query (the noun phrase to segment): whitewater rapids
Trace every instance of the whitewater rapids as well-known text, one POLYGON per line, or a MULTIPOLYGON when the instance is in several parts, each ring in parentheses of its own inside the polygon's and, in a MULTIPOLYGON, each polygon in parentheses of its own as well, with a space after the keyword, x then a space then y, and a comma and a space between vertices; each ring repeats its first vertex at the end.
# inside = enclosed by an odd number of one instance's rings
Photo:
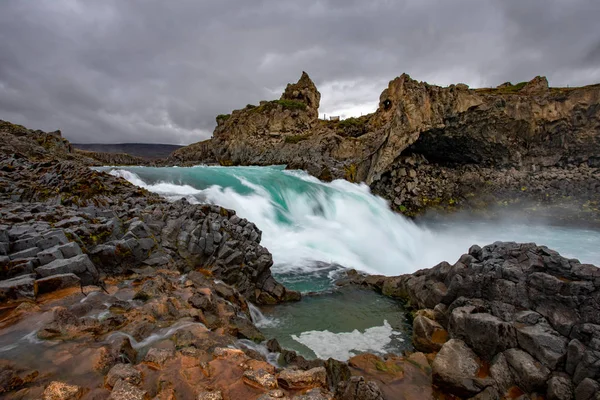
POLYGON ((496 223, 472 224, 459 223, 428 229, 392 211, 385 200, 370 193, 369 186, 338 180, 328 183, 322 182, 302 171, 289 171, 279 167, 236 167, 198 166, 188 168, 170 167, 161 168, 145 167, 104 167, 100 169, 172 200, 184 198, 193 203, 211 203, 235 210, 237 214, 255 223, 263 233, 261 242, 273 255, 275 273, 288 273, 311 272, 328 264, 336 264, 370 273, 382 274, 390 276, 413 272, 418 269, 431 267, 442 261, 454 262, 473 244, 485 245, 498 240, 533 241, 552 247, 569 256, 577 255, 583 262, 598 262, 600 254, 595 244, 600 243, 599 232, 576 229, 522 226, 517 225, 500 226, 496 223))

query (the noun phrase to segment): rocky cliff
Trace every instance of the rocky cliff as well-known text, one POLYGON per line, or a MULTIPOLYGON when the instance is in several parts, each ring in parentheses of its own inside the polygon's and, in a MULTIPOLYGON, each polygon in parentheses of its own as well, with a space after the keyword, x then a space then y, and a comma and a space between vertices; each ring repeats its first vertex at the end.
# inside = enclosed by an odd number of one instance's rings
POLYGON ((301 168, 322 179, 344 178, 351 181, 365 181, 378 193, 389 199, 398 210, 416 214, 432 205, 453 206, 462 203, 474 204, 473 198, 481 199, 481 193, 495 193, 501 188, 506 196, 546 198, 547 191, 554 199, 577 195, 569 188, 580 184, 564 183, 570 172, 583 182, 593 206, 597 204, 600 185, 597 169, 600 161, 600 84, 579 88, 550 88, 544 76, 515 85, 506 83, 496 88, 470 89, 463 84, 440 87, 413 80, 406 73, 391 81, 381 95, 377 112, 366 116, 338 121, 318 120, 319 92, 305 72, 298 83, 288 86, 279 100, 264 102, 217 117, 217 125, 212 139, 180 149, 171 155, 169 163, 219 162, 223 165, 252 165, 287 164, 289 168, 301 168), (489 181, 495 189, 486 191, 484 181, 489 181), (510 170, 508 182, 501 179, 510 170), (465 183, 467 172, 471 179, 465 183))

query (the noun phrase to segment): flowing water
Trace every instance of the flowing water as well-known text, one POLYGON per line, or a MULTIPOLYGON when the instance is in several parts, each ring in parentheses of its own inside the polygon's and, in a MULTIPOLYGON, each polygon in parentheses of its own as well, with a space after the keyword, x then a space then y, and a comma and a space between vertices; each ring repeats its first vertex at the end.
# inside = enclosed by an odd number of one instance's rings
POLYGON ((583 262, 600 264, 600 231, 535 224, 513 220, 502 222, 450 219, 420 225, 392 211, 385 200, 371 194, 367 186, 340 180, 325 183, 301 171, 288 171, 281 167, 235 167, 197 166, 191 168, 107 167, 99 168, 173 200, 184 198, 193 203, 213 203, 235 210, 241 216, 255 223, 263 233, 261 243, 273 253, 274 265, 272 269, 274 276, 288 287, 307 293, 320 292, 318 296, 306 296, 300 303, 264 309, 259 324, 267 335, 277 337, 284 347, 294 348, 306 356, 348 358, 352 353, 367 350, 381 353, 401 350, 406 346, 407 326, 403 320, 401 304, 370 292, 353 289, 333 290, 332 281, 345 268, 354 268, 365 272, 394 276, 433 266, 442 261, 454 262, 473 244, 485 245, 498 240, 536 243, 546 245, 569 257, 579 258, 583 262))

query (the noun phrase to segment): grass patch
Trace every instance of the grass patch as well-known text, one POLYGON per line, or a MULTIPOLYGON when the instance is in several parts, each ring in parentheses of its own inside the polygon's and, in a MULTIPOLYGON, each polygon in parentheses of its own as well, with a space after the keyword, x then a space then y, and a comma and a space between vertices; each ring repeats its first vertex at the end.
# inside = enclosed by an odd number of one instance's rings
POLYGON ((294 135, 285 137, 284 142, 290 144, 296 144, 300 142, 308 139, 311 135, 310 133, 306 133, 308 134, 294 135))

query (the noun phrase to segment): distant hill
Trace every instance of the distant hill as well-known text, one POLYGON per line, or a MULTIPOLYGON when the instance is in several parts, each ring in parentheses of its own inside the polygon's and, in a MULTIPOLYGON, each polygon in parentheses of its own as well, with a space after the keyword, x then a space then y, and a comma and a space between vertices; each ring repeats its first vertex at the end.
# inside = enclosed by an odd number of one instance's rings
POLYGON ((74 147, 78 149, 95 152, 118 153, 125 153, 131 155, 148 159, 155 159, 166 158, 174 151, 184 146, 179 145, 161 144, 133 143, 123 143, 119 144, 73 144, 74 147))

